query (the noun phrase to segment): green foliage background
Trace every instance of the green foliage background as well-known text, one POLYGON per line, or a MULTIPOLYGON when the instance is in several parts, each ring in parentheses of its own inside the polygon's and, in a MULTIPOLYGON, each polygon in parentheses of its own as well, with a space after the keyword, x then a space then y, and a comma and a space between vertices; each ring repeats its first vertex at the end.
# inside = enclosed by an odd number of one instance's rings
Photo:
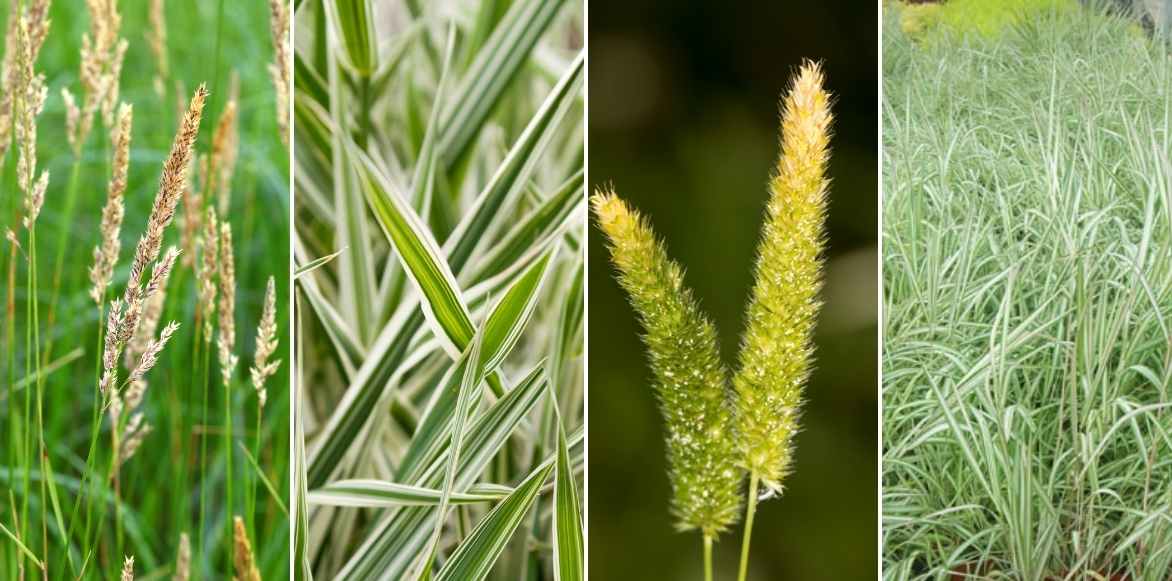
MULTIPOLYGON (((185 87, 184 105, 200 82, 211 90, 196 148, 199 154, 209 151, 212 132, 227 99, 230 74, 235 71, 240 79, 239 122, 240 152, 227 219, 232 223, 237 281, 237 351, 240 356, 233 392, 237 439, 252 448, 256 398, 247 378, 267 277, 276 276, 279 349, 275 356, 285 362, 271 380, 262 426, 261 464, 283 497, 288 489, 288 351, 287 347, 288 245, 288 151, 277 136, 274 90, 266 68, 273 58, 267 2, 172 0, 165 3, 171 76, 161 100, 154 90, 156 67, 144 35, 148 28, 148 2, 122 2, 122 37, 129 41, 121 79, 121 98, 134 106, 134 124, 121 251, 109 297, 122 293, 133 248, 144 228, 178 121, 176 81, 185 87)), ((73 158, 66 141, 61 87, 80 93, 77 78, 82 34, 90 22, 82 0, 56 0, 51 7, 52 25, 35 69, 46 74, 49 88, 45 111, 39 118, 39 165, 51 171, 50 186, 38 224, 39 292, 42 346, 52 340, 52 361, 81 348, 81 355, 48 377, 45 386, 46 436, 67 522, 74 503, 76 487, 70 488, 84 470, 97 377, 98 310, 88 294, 88 273, 106 193, 110 150, 99 115, 84 151, 76 209, 68 222, 62 211, 73 158), (66 244, 62 283, 52 326, 46 320, 52 296, 52 273, 60 242, 66 244)), ((173 429, 184 421, 199 424, 200 387, 195 384, 199 362, 193 358, 195 293, 191 270, 177 265, 169 285, 163 321, 174 319, 182 325, 147 378, 151 385, 142 409, 155 430, 122 470, 127 535, 123 552, 136 557, 136 571, 170 575, 181 530, 190 533, 194 553, 200 485, 208 490, 207 571, 198 577, 227 578, 229 538, 224 505, 223 399, 212 354, 208 427, 185 434, 173 429), (208 437, 209 471, 201 477, 196 456, 189 457, 191 480, 185 488, 177 479, 179 440, 198 448, 201 434, 208 437)), ((0 524, 13 525, 8 496, 11 490, 19 508, 23 492, 13 478, 26 469, 34 470, 30 527, 40 538, 41 518, 49 518, 50 578, 65 578, 66 558, 54 523, 39 495, 37 467, 13 465, 6 438, 0 454, 0 524)), ((259 483, 253 545, 264 578, 281 578, 288 570, 288 521, 259 483)), ((0 433, 8 434, 8 405, 23 404, 23 394, 8 387, 28 373, 24 367, 25 260, 17 261, 14 293, 16 340, 10 346, 0 333, 0 433)), ((14 217, 24 200, 15 187, 15 151, 4 160, 0 201, 0 230, 10 229, 25 237, 14 217)), ((114 550, 110 511, 88 578, 116 578, 122 557, 114 550)), ((244 484, 255 482, 252 469, 237 447, 234 459, 235 513, 244 514, 244 484)), ((6 537, 0 544, 0 577, 15 578, 16 548, 6 537)), ((9 247, 5 241, 0 257, 4 294, 8 298, 9 247)), ((168 231, 164 244, 178 244, 182 211, 168 231)), ((98 457, 104 459, 109 441, 108 420, 103 423, 98 457)), ((75 561, 82 552, 79 531, 71 541, 75 561)), ((6 22, 8 2, 0 10, 6 22)), ((43 556, 38 539, 32 547, 43 556)))

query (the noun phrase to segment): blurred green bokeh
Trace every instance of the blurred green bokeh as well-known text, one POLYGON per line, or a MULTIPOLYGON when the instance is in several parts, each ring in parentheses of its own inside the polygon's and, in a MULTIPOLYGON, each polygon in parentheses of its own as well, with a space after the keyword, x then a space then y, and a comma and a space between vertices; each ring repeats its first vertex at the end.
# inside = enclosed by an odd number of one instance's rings
MULTIPOLYGON (((649 0, 595 1, 590 5, 589 174, 593 187, 609 184, 647 215, 675 258, 687 269, 687 282, 718 326, 726 362, 734 364, 751 277, 751 267, 777 148, 777 101, 796 66, 805 58, 823 61, 837 116, 832 152, 826 302, 817 333, 817 368, 809 385, 794 469, 784 497, 761 503, 754 528, 750 579, 874 579, 877 574, 877 262, 877 2, 755 3, 731 9, 719 2, 649 0)), ((660 420, 636 320, 614 278, 600 234, 592 226, 589 241, 589 565, 592 579, 701 579, 700 536, 673 532, 660 420)), ((735 576, 741 533, 739 526, 716 545, 717 579, 735 576)))

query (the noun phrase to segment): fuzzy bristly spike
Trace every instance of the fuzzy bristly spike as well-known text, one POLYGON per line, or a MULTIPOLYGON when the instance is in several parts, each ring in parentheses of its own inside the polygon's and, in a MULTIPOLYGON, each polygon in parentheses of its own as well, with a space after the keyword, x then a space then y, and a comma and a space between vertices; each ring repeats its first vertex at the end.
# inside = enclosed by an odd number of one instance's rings
POLYGON ((815 63, 804 64, 782 103, 781 152, 775 176, 770 183, 770 197, 758 251, 752 295, 747 311, 747 327, 742 338, 739 365, 734 381, 741 460, 747 471, 758 476, 765 485, 778 492, 790 465, 793 438, 797 430, 802 391, 810 372, 813 355, 812 334, 821 303, 817 295, 822 285, 822 255, 825 243, 826 192, 829 184, 826 175, 831 118, 829 94, 823 89, 822 69, 815 63))
POLYGON ((682 268, 669 259, 662 244, 656 238, 647 222, 612 192, 597 192, 591 199, 598 223, 609 239, 612 262, 619 271, 619 283, 625 289, 645 331, 643 339, 649 351, 656 392, 665 421, 669 474, 674 489, 673 508, 680 530, 700 529, 706 537, 714 537, 736 522, 740 505, 740 484, 743 474, 737 467, 732 415, 726 395, 727 371, 720 360, 715 329, 684 284, 682 268))

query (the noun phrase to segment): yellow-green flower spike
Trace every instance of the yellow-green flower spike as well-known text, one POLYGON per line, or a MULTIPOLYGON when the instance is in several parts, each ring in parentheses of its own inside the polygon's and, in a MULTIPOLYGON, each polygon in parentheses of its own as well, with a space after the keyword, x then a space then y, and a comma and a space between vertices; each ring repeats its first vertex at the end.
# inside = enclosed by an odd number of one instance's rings
POLYGON ((640 319, 655 381, 655 390, 664 419, 670 479, 673 487, 673 510, 680 530, 698 529, 710 539, 737 521, 740 504, 740 483, 744 474, 737 466, 736 445, 732 436, 733 420, 727 394, 727 370, 720 360, 714 326, 701 312, 690 291, 684 286, 682 269, 670 259, 645 220, 611 192, 597 192, 591 200, 600 227, 609 239, 612 262, 619 272, 618 279, 640 319))
POLYGON ((777 492, 790 465, 793 435, 797 432, 802 390, 808 378, 813 354, 812 333, 820 304, 818 294, 822 284, 822 253, 825 243, 828 143, 832 116, 820 66, 814 63, 804 63, 782 104, 781 147, 776 176, 771 180, 766 219, 759 247, 751 299, 747 312, 747 325, 740 351, 740 367, 734 378, 738 433, 742 466, 777 492))

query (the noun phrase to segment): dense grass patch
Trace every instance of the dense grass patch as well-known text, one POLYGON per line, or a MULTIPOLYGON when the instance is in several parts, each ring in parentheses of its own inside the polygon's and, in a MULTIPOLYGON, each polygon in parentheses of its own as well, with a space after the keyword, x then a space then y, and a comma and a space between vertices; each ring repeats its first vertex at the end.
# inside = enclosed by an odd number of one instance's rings
POLYGON ((581 476, 584 455, 583 280, 584 181, 582 5, 577 1, 523 0, 512 2, 303 2, 297 12, 295 288, 297 336, 295 573, 301 578, 470 580, 582 579, 581 476))
POLYGON ((153 11, 161 2, 120 2, 121 26, 112 33, 127 42, 118 100, 133 106, 123 218, 109 287, 91 298, 93 249, 101 243, 108 182, 116 175, 110 120, 97 110, 89 136, 73 151, 67 129, 66 88, 82 106, 88 94, 79 75, 84 33, 91 33, 91 14, 82 0, 56 0, 48 13, 51 24, 34 70, 45 75, 47 99, 37 122, 36 166, 51 175, 33 243, 24 193, 16 187, 16 147, 9 149, 0 174, 0 230, 13 232, 17 244, 0 245, 0 278, 6 309, 0 320, 0 523, 12 534, 0 536, 0 578, 40 578, 37 562, 44 563, 48 579, 118 579, 125 556, 134 556, 133 573, 160 579, 176 573, 182 535, 186 535, 190 578, 229 578, 233 567, 233 515, 240 515, 259 572, 269 579, 287 575, 289 430, 287 363, 267 379, 268 400, 262 411, 249 377, 268 279, 275 280, 276 358, 287 362, 288 153, 279 136, 273 84, 266 66, 273 61, 269 6, 258 2, 167 2, 163 13, 153 11), (161 246, 183 249, 157 306, 157 335, 171 320, 180 324, 145 377, 147 389, 136 407, 128 379, 137 357, 117 357, 121 418, 113 420, 111 392, 99 391, 108 316, 114 299, 124 297, 135 247, 146 227, 181 115, 201 83, 209 89, 192 158, 213 157, 213 133, 229 136, 228 109, 235 107, 236 169, 215 180, 196 161, 191 182, 183 187, 176 221, 162 231, 161 246), (196 268, 206 246, 181 233, 190 216, 198 223, 207 206, 220 206, 220 222, 231 225, 235 315, 211 327, 205 342, 207 312, 197 302, 196 268), (216 353, 217 326, 235 326, 230 353, 239 360, 225 385, 216 353), (114 443, 134 440, 134 415, 141 413, 138 450, 126 450, 120 467, 112 467, 114 443), (194 192, 202 195, 198 210, 187 211, 194 192))
POLYGON ((884 52, 884 380, 883 535, 887 578, 940 579, 952 574, 1033 580, 1121 575, 1134 579, 1163 580, 1172 566, 1172 212, 1172 63, 1166 45, 1137 33, 1132 23, 1084 10, 1043 11, 996 36, 956 35, 943 42, 916 44, 899 32, 896 14, 886 20, 884 52))

